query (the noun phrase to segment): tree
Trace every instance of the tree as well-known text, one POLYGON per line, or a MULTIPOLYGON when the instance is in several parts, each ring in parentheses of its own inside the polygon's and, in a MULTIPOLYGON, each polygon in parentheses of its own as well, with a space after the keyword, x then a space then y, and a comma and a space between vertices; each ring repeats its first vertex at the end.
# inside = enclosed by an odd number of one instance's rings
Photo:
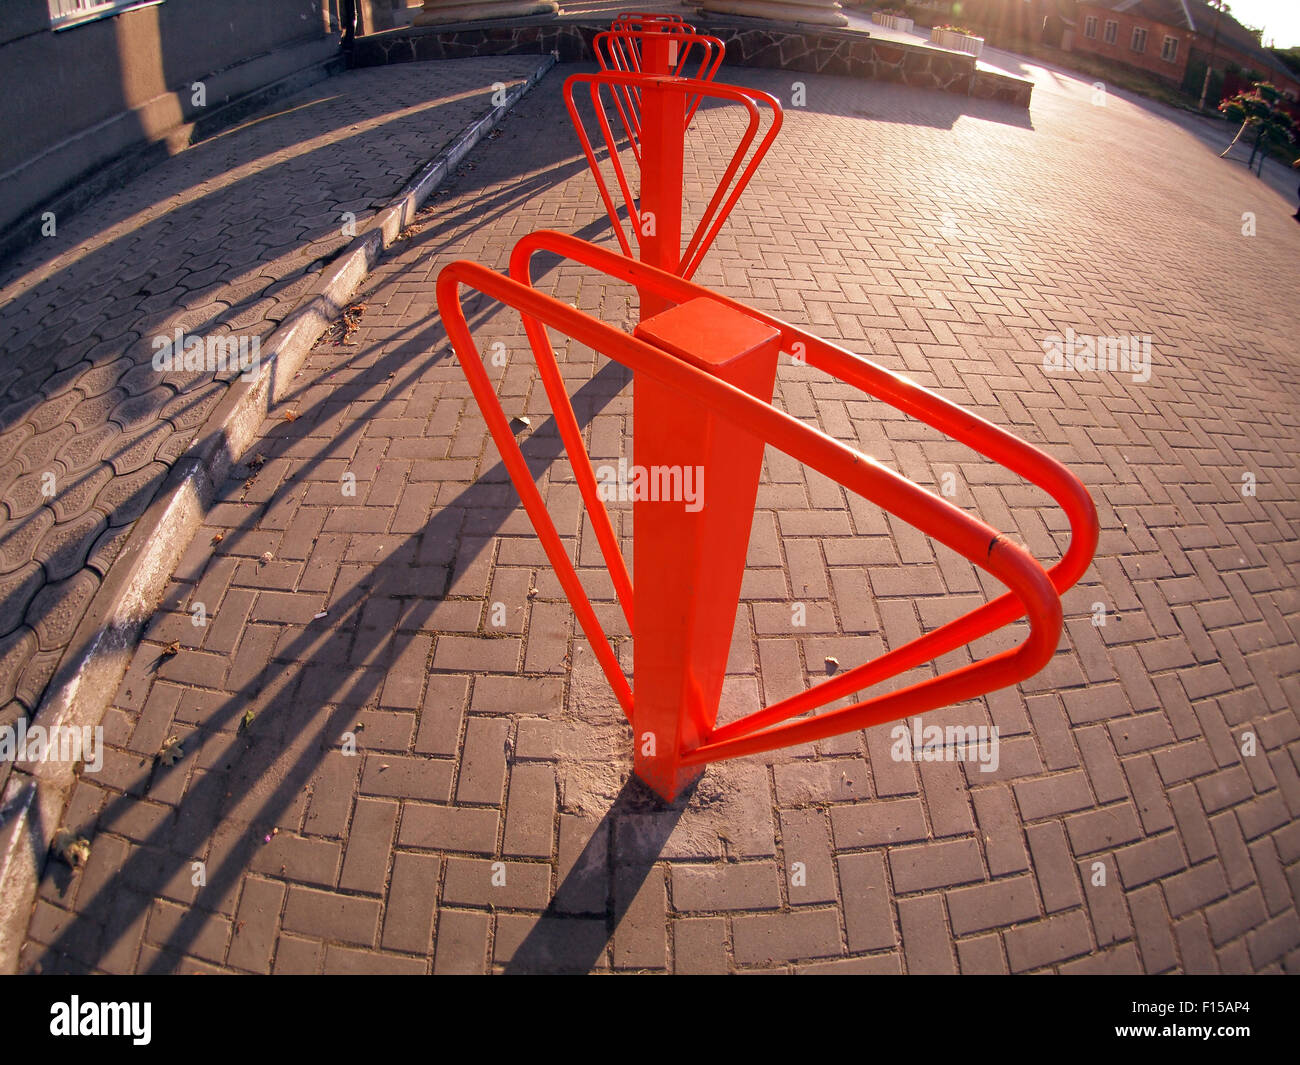
POLYGON ((1231 12, 1230 6, 1223 0, 1207 0, 1208 5, 1216 10, 1216 14, 1210 56, 1206 68, 1205 76, 1198 105, 1199 109, 1204 110, 1212 73, 1215 55, 1217 50, 1217 42, 1222 16, 1231 12))
POLYGON ((1273 48, 1269 51, 1295 74, 1300 74, 1300 47, 1292 47, 1285 49, 1273 48))

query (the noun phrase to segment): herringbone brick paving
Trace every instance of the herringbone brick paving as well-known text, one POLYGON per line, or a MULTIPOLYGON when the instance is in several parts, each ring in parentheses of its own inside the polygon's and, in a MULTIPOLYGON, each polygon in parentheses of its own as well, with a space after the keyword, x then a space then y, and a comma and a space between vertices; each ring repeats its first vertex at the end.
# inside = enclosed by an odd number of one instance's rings
MULTIPOLYGON (((320 269, 431 159, 467 126, 490 111, 494 83, 517 85, 537 68, 537 57, 504 57, 346 73, 310 87, 239 125, 178 154, 72 216, 56 219, 55 231, 0 272, 0 491, 0 726, 31 716, 111 563, 173 464, 199 430, 239 371, 154 370, 155 337, 229 335, 264 341, 318 279, 320 269)), ((0 790, 9 772, 0 761, 0 790)))
MULTIPOLYGON (((102 772, 80 779, 65 821, 93 840, 85 870, 50 865, 30 927, 24 966, 49 971, 457 972, 461 971, 1256 972, 1300 969, 1300 729, 1297 724, 1295 224, 1285 203, 1152 111, 1114 96, 1096 108, 1084 83, 1039 71, 1032 112, 878 84, 746 70, 742 81, 789 99, 796 77, 808 91, 696 280, 839 341, 1021 434, 1076 470, 1096 498, 1104 528, 1096 563, 1065 600, 1066 632, 1050 666, 1020 687, 923 717, 926 724, 997 725, 998 766, 892 758, 889 727, 711 767, 688 799, 667 809, 629 778, 630 736, 511 488, 438 322, 432 286, 441 266, 462 256, 502 268, 516 239, 541 226, 612 239, 560 105, 557 67, 376 272, 353 346, 319 345, 291 398, 190 547, 105 722, 112 748, 102 772), (1082 335, 1151 337, 1151 374, 1043 371, 1043 338, 1069 328, 1082 335), (186 753, 171 769, 153 757, 171 735, 186 753)), ((769 449, 724 699, 724 717, 797 691, 827 672, 827 657, 851 666, 942 622, 995 591, 963 560, 769 449)), ((951 442, 800 365, 780 369, 778 404, 972 509, 1049 560, 1062 551, 1068 530, 1045 496, 951 442)), ((626 635, 517 322, 485 301, 466 300, 481 352, 503 343, 508 365, 492 371, 550 507, 611 634, 626 635)), ((594 460, 631 457, 629 375, 573 344, 560 351, 594 460)), ((538 284, 611 323, 633 321, 632 295, 576 270, 550 266, 538 284)), ((731 116, 703 109, 692 141, 720 153, 731 116)), ((944 658, 945 668, 1012 644, 1016 629, 944 658)), ((627 547, 628 506, 613 508, 627 547)))

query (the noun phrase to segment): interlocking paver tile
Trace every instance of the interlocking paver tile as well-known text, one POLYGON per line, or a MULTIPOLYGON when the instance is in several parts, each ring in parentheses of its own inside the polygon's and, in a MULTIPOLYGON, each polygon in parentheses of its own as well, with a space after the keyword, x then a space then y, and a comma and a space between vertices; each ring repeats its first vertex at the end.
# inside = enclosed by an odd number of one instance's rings
POLYGON ((471 911, 460 911, 443 907, 438 913, 434 972, 438 974, 478 974, 486 971, 491 918, 488 914, 471 911))
POLYGON ((379 902, 308 888, 293 886, 289 890, 282 921, 285 931, 363 945, 374 944, 378 925, 379 902))
POLYGON ((383 927, 382 946, 386 949, 421 955, 429 953, 436 909, 435 900, 439 882, 440 858, 402 852, 395 855, 383 927))
POLYGON ((681 865, 674 866, 672 877, 673 905, 680 912, 705 911, 741 911, 779 908, 780 904, 779 872, 767 863, 743 863, 734 865, 712 865, 700 867, 681 865))
POLYGON ((674 972, 681 974, 709 975, 726 973, 728 969, 726 920, 720 918, 684 918, 672 922, 674 961, 674 972))
POLYGON ((898 909, 903 948, 908 974, 951 974, 957 972, 951 937, 945 925, 943 900, 938 895, 925 895, 898 901, 898 909))
POLYGON ((841 939, 836 911, 832 909, 803 909, 789 913, 757 914, 737 917, 733 922, 735 960, 741 965, 835 956, 841 952, 841 939))

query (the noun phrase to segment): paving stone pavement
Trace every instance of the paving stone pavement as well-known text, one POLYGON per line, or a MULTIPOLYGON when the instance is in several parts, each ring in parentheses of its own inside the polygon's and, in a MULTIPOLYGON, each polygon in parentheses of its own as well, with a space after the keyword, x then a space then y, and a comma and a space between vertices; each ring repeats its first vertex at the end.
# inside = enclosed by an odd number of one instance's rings
MULTIPOLYGON (((108 567, 165 476, 226 391, 233 373, 153 369, 154 337, 229 335, 262 343, 315 282, 321 267, 350 241, 343 212, 355 214, 355 233, 460 132, 490 110, 493 83, 519 84, 536 69, 537 57, 504 57, 350 72, 319 83, 168 160, 77 214, 57 221, 55 233, 0 270, 0 611, 0 726, 31 715, 108 567)), ((0 762, 0 790, 9 768, 0 762)))
MULTIPOLYGON (((353 345, 318 344, 291 395, 190 546, 106 718, 106 762, 78 780, 64 824, 91 839, 89 864, 48 866, 22 955, 26 971, 477 972, 485 971, 1268 972, 1300 970, 1300 728, 1297 724, 1297 263, 1300 235, 1286 203, 1147 106, 1112 95, 1094 108, 1087 83, 1038 70, 1032 111, 893 86, 798 74, 808 90, 696 280, 832 338, 1011 429, 1068 464, 1093 491, 1103 528, 1096 562, 1066 601, 1062 645, 1044 672, 1017 687, 923 717, 923 724, 997 726, 998 764, 897 759, 889 726, 713 766, 685 800, 665 808, 628 776, 631 738, 509 483, 438 322, 433 281, 454 257, 504 268, 513 242, 541 226, 612 241, 558 98, 565 67, 553 69, 373 276, 353 345), (1069 329, 1080 335, 1149 337, 1151 372, 1044 371, 1044 339, 1069 329), (175 736, 185 754, 168 768, 155 755, 175 736)), ((850 666, 952 618, 993 591, 967 562, 769 449, 724 697, 723 716, 784 697, 823 676, 828 655, 850 666), (791 602, 806 604, 807 626, 794 627, 791 602)), ((783 359, 777 404, 973 510, 1050 561, 1065 548, 1065 521, 1043 494, 893 411, 783 359)), ((521 445, 625 662, 631 651, 517 321, 485 301, 466 301, 481 351, 501 340, 509 361, 494 373, 509 414, 529 416, 521 445)), ((572 344, 561 361, 595 461, 631 456, 629 374, 572 344)), ((537 284, 608 322, 631 323, 634 295, 579 270, 550 264, 537 284)), ((736 129, 725 109, 702 108, 691 140, 716 156, 736 129)), ((790 75, 742 70, 737 79, 790 100, 790 75)), ((942 659, 944 669, 1012 644, 1005 632, 942 659)), ((710 167, 692 165, 687 186, 699 193, 710 167)))

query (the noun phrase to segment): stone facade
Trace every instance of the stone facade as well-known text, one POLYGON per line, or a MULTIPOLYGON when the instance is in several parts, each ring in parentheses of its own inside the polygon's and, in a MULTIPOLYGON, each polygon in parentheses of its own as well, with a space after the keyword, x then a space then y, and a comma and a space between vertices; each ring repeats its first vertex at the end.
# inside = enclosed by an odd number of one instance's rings
MULTIPOLYGON (((769 68, 880 80, 1003 101, 1028 108, 1033 83, 990 71, 978 71, 972 56, 921 46, 911 46, 852 32, 749 23, 698 22, 699 32, 719 37, 726 45, 726 65, 769 68)), ((363 67, 398 62, 494 55, 557 53, 562 62, 594 61, 593 40, 607 25, 550 20, 537 22, 471 24, 456 28, 394 31, 357 39, 356 62, 363 67)))

